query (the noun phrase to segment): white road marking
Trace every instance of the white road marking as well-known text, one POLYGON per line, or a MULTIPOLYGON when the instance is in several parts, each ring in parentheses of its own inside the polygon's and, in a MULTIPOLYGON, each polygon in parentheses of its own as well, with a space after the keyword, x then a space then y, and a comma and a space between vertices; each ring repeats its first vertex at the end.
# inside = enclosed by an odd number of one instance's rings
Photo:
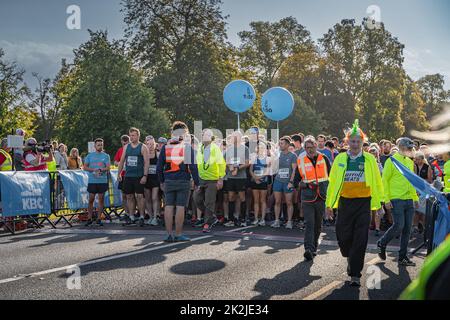
POLYGON ((2 284, 20 280, 26 278, 38 276, 53 273, 72 269, 76 267, 86 266, 103 262, 122 258, 130 256, 144 253, 166 248, 171 247, 178 245, 187 243, 201 240, 212 237, 212 235, 208 235, 196 238, 195 238, 188 242, 180 242, 170 243, 156 247, 124 253, 103 258, 96 259, 89 261, 56 268, 41 271, 25 275, 21 275, 6 279, 0 280, 0 284, 2 284))
POLYGON ((337 281, 337 280, 332 282, 326 286, 311 294, 304 298, 302 299, 305 300, 314 300, 318 298, 328 292, 340 285, 343 284, 343 281, 337 281))

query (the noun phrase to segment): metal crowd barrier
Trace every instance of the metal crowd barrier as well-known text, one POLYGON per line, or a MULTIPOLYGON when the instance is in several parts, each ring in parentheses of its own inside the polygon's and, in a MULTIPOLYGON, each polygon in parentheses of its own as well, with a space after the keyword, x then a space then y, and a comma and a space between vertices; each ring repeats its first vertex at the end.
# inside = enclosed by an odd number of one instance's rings
MULTIPOLYGON (((7 217, 2 217, 0 207, 0 228, 2 227, 11 234, 15 234, 18 230, 17 226, 21 226, 24 221, 33 228, 42 228, 46 222, 55 230, 62 221, 66 226, 73 227, 73 221, 75 217, 87 216, 88 213, 87 208, 73 210, 69 208, 65 193, 64 187, 59 172, 48 172, 50 180, 50 190, 51 214, 42 214, 7 217)), ((109 201, 110 207, 105 205, 102 213, 106 220, 112 221, 114 217, 120 219, 122 215, 125 211, 122 206, 114 206, 114 190, 113 181, 108 173, 109 195, 109 201)), ((94 206, 94 214, 98 210, 94 206)), ((29 172, 29 174, 33 174, 33 172, 29 172)))

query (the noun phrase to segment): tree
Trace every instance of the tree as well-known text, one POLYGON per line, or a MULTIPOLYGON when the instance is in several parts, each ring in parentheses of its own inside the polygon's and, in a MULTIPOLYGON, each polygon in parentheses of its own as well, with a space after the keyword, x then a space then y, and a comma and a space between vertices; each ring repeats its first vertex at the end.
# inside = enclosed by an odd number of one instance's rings
MULTIPOLYGON (((402 97, 404 91, 405 73, 403 69, 403 45, 385 29, 384 25, 380 24, 379 28, 366 28, 364 21, 361 25, 355 25, 355 20, 344 20, 339 24, 337 24, 325 34, 323 38, 319 40, 327 59, 326 69, 330 69, 342 79, 332 83, 343 83, 343 87, 333 90, 351 98, 350 102, 353 107, 355 117, 360 118, 362 127, 368 134, 371 139, 378 140, 382 138, 388 138, 397 137, 404 132, 404 126, 400 116, 403 108, 402 97)), ((354 122, 349 116, 348 123, 354 122)))
POLYGON ((32 135, 34 129, 33 122, 36 116, 36 115, 27 105, 27 97, 29 93, 29 89, 23 81, 24 70, 18 68, 17 64, 14 62, 9 62, 3 59, 4 52, 0 47, 0 137, 15 133, 15 129, 19 128, 24 129, 28 136, 32 135))
POLYGON ((444 76, 440 74, 435 74, 431 75, 427 75, 421 78, 416 82, 421 92, 426 105, 425 106, 425 110, 428 120, 430 120, 435 116, 441 112, 443 108, 443 104, 450 99, 450 90, 446 91, 444 88, 444 82, 445 84, 444 76))
POLYGON ((405 93, 403 98, 404 102, 404 106, 401 117, 403 121, 405 128, 405 132, 408 136, 412 130, 425 131, 430 129, 430 125, 427 119, 425 111, 425 103, 423 99, 419 88, 417 84, 408 77, 406 81, 405 93))
POLYGON ((127 26, 126 35, 131 53, 141 67, 147 78, 146 84, 155 90, 156 105, 161 108, 165 108, 170 111, 169 115, 171 120, 182 120, 192 127, 194 121, 202 119, 204 127, 214 127, 222 130, 235 127, 233 113, 228 110, 223 103, 222 92, 227 83, 238 76, 239 72, 234 60, 234 49, 226 41, 225 19, 220 8, 221 0, 150 0, 146 1, 128 0, 124 2, 125 22, 127 26))
POLYGON ((154 108, 153 91, 144 85, 142 72, 134 69, 131 60, 126 54, 122 44, 117 41, 108 41, 106 32, 90 32, 90 40, 80 46, 75 52, 74 63, 56 85, 61 85, 59 94, 66 97, 67 102, 62 110, 61 121, 58 127, 58 135, 66 144, 77 147, 84 152, 87 148, 87 142, 99 137, 105 140, 106 149, 110 151, 120 146, 119 137, 128 131, 131 126, 140 128, 143 134, 161 135, 168 130, 169 124, 164 110, 154 108))
POLYGON ((238 33, 242 43, 240 47, 240 56, 242 60, 242 67, 253 72, 257 75, 258 85, 258 89, 262 92, 273 86, 278 73, 287 59, 292 55, 300 52, 304 50, 311 50, 313 43, 311 39, 310 34, 303 25, 299 24, 294 17, 288 17, 273 23, 260 21, 256 22, 250 22, 250 31, 242 31, 238 33))

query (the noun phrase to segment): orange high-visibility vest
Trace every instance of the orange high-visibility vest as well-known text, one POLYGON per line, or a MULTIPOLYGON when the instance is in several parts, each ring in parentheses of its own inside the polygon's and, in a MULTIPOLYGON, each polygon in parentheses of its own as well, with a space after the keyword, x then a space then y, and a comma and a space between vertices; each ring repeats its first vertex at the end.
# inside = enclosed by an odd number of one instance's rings
POLYGON ((312 162, 307 156, 306 154, 302 155, 297 158, 298 169, 301 176, 303 182, 308 183, 314 182, 318 183, 328 181, 328 175, 327 166, 323 155, 319 153, 315 167, 312 162))
POLYGON ((165 172, 175 172, 180 171, 180 166, 181 164, 184 160, 184 143, 170 143, 165 146, 165 158, 166 156, 165 172))

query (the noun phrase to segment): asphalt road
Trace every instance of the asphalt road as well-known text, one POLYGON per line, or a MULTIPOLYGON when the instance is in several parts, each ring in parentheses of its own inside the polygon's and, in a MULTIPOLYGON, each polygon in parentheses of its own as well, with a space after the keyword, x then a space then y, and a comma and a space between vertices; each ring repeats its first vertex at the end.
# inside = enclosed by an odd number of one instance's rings
MULTIPOLYGON (((192 237, 190 242, 166 244, 162 241, 164 233, 163 227, 123 227, 114 223, 100 228, 87 228, 79 226, 54 230, 47 228, 36 231, 30 231, 12 236, 4 233, 0 235, 0 299, 191 299, 195 300, 210 299, 256 300, 275 299, 293 300, 302 299, 341 299, 358 300, 397 299, 405 287, 416 277, 424 258, 423 250, 412 257, 417 267, 398 267, 396 259, 398 248, 398 241, 392 243, 387 261, 382 262, 376 257, 375 239, 371 234, 361 288, 351 288, 346 283, 346 260, 341 257, 335 238, 334 227, 326 227, 322 235, 319 254, 312 263, 303 260, 303 231, 257 227, 233 228, 216 227, 211 234, 204 234, 190 226, 186 226, 186 234, 192 237), (79 273, 80 277, 71 276, 74 270, 79 273)), ((421 240, 412 238, 411 249, 419 244, 421 240)))

